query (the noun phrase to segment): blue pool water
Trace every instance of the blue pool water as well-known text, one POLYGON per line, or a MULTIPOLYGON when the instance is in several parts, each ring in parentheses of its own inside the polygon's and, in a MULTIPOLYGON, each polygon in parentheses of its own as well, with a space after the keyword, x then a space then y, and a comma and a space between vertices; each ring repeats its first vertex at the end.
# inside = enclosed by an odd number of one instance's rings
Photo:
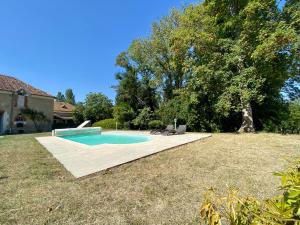
POLYGON ((117 134, 107 134, 104 133, 100 134, 93 134, 70 136, 64 136, 60 138, 62 138, 80 143, 93 146, 91 145, 110 144, 129 144, 145 142, 150 140, 150 137, 144 136, 123 135, 117 134))

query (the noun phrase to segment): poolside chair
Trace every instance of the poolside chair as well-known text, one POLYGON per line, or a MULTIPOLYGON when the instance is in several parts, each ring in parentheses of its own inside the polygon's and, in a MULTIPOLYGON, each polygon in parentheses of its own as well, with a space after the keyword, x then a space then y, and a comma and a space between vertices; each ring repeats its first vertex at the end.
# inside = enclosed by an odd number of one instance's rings
POLYGON ((174 131, 174 126, 172 125, 166 125, 168 126, 164 129, 158 129, 150 131, 150 134, 157 135, 155 134, 160 134, 164 132, 169 132, 174 131))
POLYGON ((185 125, 180 125, 176 131, 175 135, 176 134, 179 134, 177 135, 184 134, 186 132, 187 126, 185 125))
POLYGON ((179 125, 179 126, 176 130, 166 131, 161 134, 168 136, 171 135, 177 135, 184 134, 186 131, 187 126, 185 125, 179 125))

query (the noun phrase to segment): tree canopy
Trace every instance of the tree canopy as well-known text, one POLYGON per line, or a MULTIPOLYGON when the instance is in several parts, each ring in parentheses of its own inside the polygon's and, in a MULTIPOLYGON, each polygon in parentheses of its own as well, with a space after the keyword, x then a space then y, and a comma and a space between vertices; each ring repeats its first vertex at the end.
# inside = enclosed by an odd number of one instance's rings
POLYGON ((72 89, 67 89, 65 92, 65 96, 66 100, 65 100, 66 102, 71 104, 74 105, 76 104, 75 97, 75 96, 72 89))
POLYGON ((70 104, 74 105, 76 104, 75 97, 75 96, 72 89, 70 88, 68 89, 66 89, 65 94, 61 94, 63 93, 59 91, 57 94, 56 99, 58 101, 62 102, 66 102, 70 104))
POLYGON ((65 102, 66 100, 65 96, 63 96, 65 95, 61 93, 63 92, 58 92, 56 98, 57 101, 61 102, 65 102))
POLYGON ((174 10, 167 16, 163 17, 160 21, 153 24, 151 36, 145 38, 134 40, 127 51, 121 53, 117 58, 116 63, 122 70, 115 76, 120 83, 116 87, 117 93, 116 104, 126 103, 132 108, 136 116, 144 107, 149 107, 151 111, 156 112, 156 116, 165 121, 172 121, 176 117, 183 123, 187 123, 189 128, 193 130, 210 131, 229 131, 252 132, 256 129, 263 129, 267 123, 276 123, 282 114, 281 110, 286 110, 285 101, 298 99, 300 95, 299 50, 300 39, 299 30, 300 18, 299 13, 300 5, 298 1, 287 1, 283 9, 279 9, 274 0, 245 0, 239 1, 207 0, 202 3, 189 5, 181 10, 174 10))
POLYGON ((84 101, 77 104, 73 115, 75 122, 78 123, 82 122, 85 120, 91 120, 92 123, 102 120, 110 118, 112 118, 112 114, 113 106, 112 102, 108 97, 101 93, 89 93, 86 97, 84 101))

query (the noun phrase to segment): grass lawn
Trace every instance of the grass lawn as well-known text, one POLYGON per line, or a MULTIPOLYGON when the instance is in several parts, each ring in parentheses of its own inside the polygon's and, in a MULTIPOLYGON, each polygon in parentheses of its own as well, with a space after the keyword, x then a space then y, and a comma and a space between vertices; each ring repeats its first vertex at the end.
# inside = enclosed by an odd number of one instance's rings
POLYGON ((226 190, 228 186, 238 187, 242 195, 249 195, 263 198, 273 196, 279 183, 277 178, 272 176, 272 172, 281 169, 286 163, 285 158, 300 155, 300 135, 262 134, 213 134, 212 138, 176 148, 111 169, 83 179, 76 180, 34 139, 35 135, 8 136, 0 139, 0 224, 106 224, 199 224, 199 209, 204 191, 211 186, 217 187, 221 193, 226 190))

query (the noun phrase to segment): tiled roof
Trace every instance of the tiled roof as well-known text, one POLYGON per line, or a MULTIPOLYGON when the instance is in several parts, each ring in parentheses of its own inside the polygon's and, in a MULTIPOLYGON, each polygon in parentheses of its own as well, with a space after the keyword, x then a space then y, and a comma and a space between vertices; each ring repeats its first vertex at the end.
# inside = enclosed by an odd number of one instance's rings
POLYGON ((28 94, 41 96, 50 97, 54 97, 49 94, 28 84, 25 83, 13 77, 5 75, 0 74, 0 90, 8 91, 13 92, 17 91, 21 89, 24 89, 28 94))
POLYGON ((55 101, 54 104, 54 112, 67 112, 65 113, 69 112, 71 113, 75 110, 75 106, 71 104, 64 102, 55 101))

